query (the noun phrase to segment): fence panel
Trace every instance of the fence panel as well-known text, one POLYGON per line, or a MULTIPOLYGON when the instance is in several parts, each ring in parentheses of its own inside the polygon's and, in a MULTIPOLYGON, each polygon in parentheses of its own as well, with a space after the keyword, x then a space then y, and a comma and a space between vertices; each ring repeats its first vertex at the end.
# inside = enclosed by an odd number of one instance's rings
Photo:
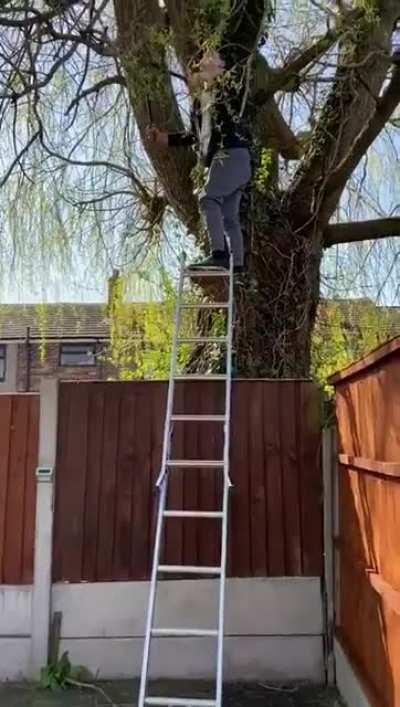
MULTIPOLYGON (((55 532, 53 575, 55 581, 93 581, 145 579, 149 577, 157 498, 155 483, 159 471, 167 390, 166 382, 96 383, 60 383, 58 456, 56 485, 55 532)), ((293 575, 320 575, 322 558, 320 434, 320 402, 317 389, 311 382, 235 381, 233 387, 231 468, 233 484, 230 521, 229 575, 239 577, 293 575)), ((175 564, 216 564, 219 556, 219 530, 215 519, 167 519, 163 561, 175 564)), ((178 469, 172 472, 168 502, 170 508, 216 510, 221 502, 222 481, 220 472, 213 469, 178 469)), ((219 423, 178 424, 173 439, 173 453, 176 458, 199 459, 222 458, 223 437, 219 423)), ((224 411, 224 387, 217 382, 177 383, 176 413, 216 413, 224 411)))
POLYGON ((33 578, 34 537, 36 489, 34 471, 37 464, 39 412, 39 396, 30 394, 0 394, 0 584, 30 584, 33 578))
POLYGON ((335 378, 339 445, 339 528, 337 569, 339 573, 338 634, 343 647, 360 678, 372 704, 378 707, 400 707, 400 467, 400 339, 379 349, 335 378))

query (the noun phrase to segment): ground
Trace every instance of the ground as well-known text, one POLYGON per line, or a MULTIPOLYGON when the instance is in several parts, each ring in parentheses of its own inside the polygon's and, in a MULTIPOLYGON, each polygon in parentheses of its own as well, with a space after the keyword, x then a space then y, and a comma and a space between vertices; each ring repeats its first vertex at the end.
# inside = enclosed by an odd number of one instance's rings
MULTIPOLYGON (((57 694, 41 690, 33 686, 21 684, 16 685, 8 684, 0 686, 0 707, 104 707, 108 705, 114 707, 136 707, 137 682, 125 682, 99 683, 99 687, 103 690, 103 694, 97 691, 71 689, 57 694)), ((228 685, 225 690, 224 707, 343 707, 335 691, 311 686, 277 686, 259 683, 255 685, 228 685)), ((192 685, 186 691, 181 689, 179 693, 199 697, 209 695, 204 685, 192 685)), ((169 684, 166 689, 173 690, 170 694, 176 694, 176 688, 169 684)), ((153 694, 158 694, 155 687, 153 694)))

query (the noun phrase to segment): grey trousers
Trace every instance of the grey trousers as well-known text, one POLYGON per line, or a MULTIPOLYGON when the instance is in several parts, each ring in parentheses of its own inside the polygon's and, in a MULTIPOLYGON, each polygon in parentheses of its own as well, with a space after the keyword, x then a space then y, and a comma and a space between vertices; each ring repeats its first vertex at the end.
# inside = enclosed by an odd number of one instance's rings
POLYGON ((239 216, 240 203, 243 189, 251 178, 251 171, 250 152, 245 148, 233 148, 218 153, 213 159, 210 167, 206 184, 200 194, 200 207, 209 235, 212 250, 225 250, 227 239, 233 255, 234 265, 242 267, 244 258, 243 237, 239 216))

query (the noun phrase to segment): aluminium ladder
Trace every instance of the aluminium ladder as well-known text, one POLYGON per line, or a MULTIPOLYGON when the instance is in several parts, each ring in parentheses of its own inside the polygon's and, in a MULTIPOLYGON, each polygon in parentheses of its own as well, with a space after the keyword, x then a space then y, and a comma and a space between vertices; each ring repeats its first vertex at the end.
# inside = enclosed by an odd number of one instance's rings
POLYGON ((230 420, 231 400, 233 305, 233 259, 230 255, 230 270, 216 269, 188 270, 185 265, 185 255, 182 255, 178 293, 175 315, 170 374, 160 476, 157 482, 159 490, 159 503, 145 637, 138 707, 153 705, 172 707, 222 707, 224 615, 229 491, 231 484, 229 476, 230 420), (185 698, 162 696, 154 697, 148 696, 151 639, 159 637, 214 637, 217 642, 216 682, 214 699, 185 698), (157 585, 160 574, 175 575, 203 575, 219 577, 218 626, 212 630, 197 628, 160 628, 154 626, 157 585), (169 518, 214 518, 221 523, 221 561, 218 567, 160 565, 164 520, 169 518), (168 478, 175 468, 220 468, 224 476, 222 507, 221 511, 207 512, 192 510, 167 510, 168 478), (199 423, 216 422, 224 425, 224 442, 223 459, 213 460, 179 460, 171 458, 171 443, 174 425, 181 423, 199 423), (188 380, 221 380, 225 382, 225 414, 194 415, 174 414, 174 402, 175 382, 188 380), (224 374, 196 374, 178 375, 177 370, 177 348, 182 343, 209 343, 220 343, 226 346, 226 369, 224 374), (182 310, 199 308, 206 309, 225 310, 227 314, 227 331, 224 337, 179 337, 182 310), (228 301, 197 304, 187 304, 182 301, 184 281, 192 277, 228 278, 228 301))

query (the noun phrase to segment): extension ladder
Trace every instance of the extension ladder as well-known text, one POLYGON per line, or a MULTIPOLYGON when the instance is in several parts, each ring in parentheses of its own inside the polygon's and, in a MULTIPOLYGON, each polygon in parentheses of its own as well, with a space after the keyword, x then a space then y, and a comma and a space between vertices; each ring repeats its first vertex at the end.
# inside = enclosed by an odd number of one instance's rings
POLYGON ((138 707, 153 705, 176 707, 222 707, 224 615, 229 491, 231 485, 229 474, 230 421, 231 399, 233 297, 233 263, 231 255, 229 270, 215 269, 190 270, 186 268, 184 254, 181 261, 178 294, 175 316, 170 374, 166 414, 161 469, 157 484, 159 491, 159 503, 144 646, 141 680, 138 707), (152 639, 161 637, 214 637, 217 642, 216 676, 215 697, 211 699, 185 698, 162 696, 149 696, 149 664, 151 643, 152 639), (154 627, 154 620, 158 581, 161 574, 166 575, 203 575, 219 577, 218 624, 212 631, 201 628, 176 628, 154 627), (167 518, 214 518, 221 523, 221 559, 218 567, 161 565, 160 561, 164 523, 167 518), (214 468, 223 471, 223 490, 222 509, 214 512, 191 510, 167 509, 168 478, 175 468, 214 468), (200 424, 204 422, 221 423, 224 427, 224 447, 222 459, 210 460, 171 459, 171 444, 174 426, 180 423, 200 424), (188 380, 220 380, 225 382, 225 414, 189 415, 174 413, 175 382, 188 380), (226 348, 226 368, 224 374, 177 374, 177 350, 181 343, 222 343, 226 348), (200 308, 205 309, 224 310, 227 314, 227 331, 224 337, 179 337, 183 310, 200 308), (196 277, 228 278, 228 298, 226 302, 195 303, 187 304, 182 301, 185 279, 196 277))

